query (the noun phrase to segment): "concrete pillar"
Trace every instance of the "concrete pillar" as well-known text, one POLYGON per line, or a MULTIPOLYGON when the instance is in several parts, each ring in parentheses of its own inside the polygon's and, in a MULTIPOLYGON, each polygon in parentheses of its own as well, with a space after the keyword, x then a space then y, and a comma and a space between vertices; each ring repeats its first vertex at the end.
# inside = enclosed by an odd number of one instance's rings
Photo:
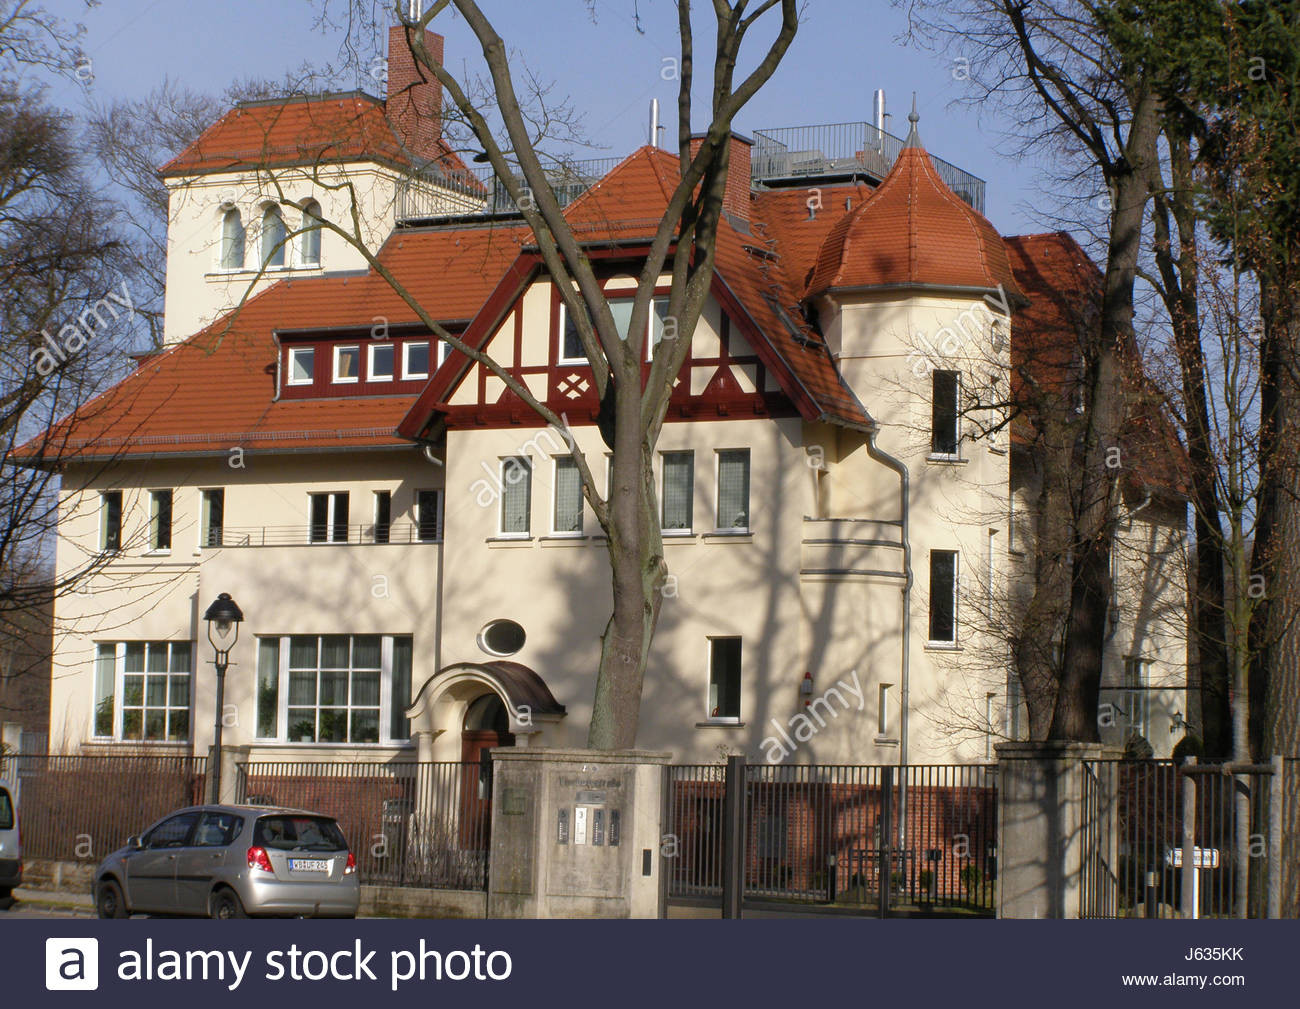
MULTIPOLYGON (((222 745, 219 795, 213 795, 214 776, 210 773, 206 777, 205 800, 212 803, 236 803, 239 798, 239 766, 247 763, 250 759, 251 745, 222 745)), ((212 768, 216 755, 215 747, 209 747, 208 756, 208 766, 212 768)))
POLYGON ((601 751, 534 748, 494 749, 491 845, 488 902, 488 918, 656 918, 661 916, 661 858, 663 769, 672 755, 639 751, 601 751))
MULTIPOLYGON (((1117 846, 1113 775, 1102 775, 1101 787, 1092 789, 1094 801, 1084 810, 1084 762, 1108 756, 1100 744, 1061 742, 1012 742, 996 746, 999 770, 998 815, 998 918, 1078 918, 1083 907, 1085 819, 1095 819, 1098 832, 1092 835, 1102 843, 1101 862, 1111 874, 1117 869, 1114 853, 1117 846)), ((1095 872, 1087 879, 1090 886, 1105 885, 1095 872)))
POLYGON ((428 763, 434 761, 433 746, 433 732, 426 730, 419 730, 414 733, 416 744, 418 763, 428 763))

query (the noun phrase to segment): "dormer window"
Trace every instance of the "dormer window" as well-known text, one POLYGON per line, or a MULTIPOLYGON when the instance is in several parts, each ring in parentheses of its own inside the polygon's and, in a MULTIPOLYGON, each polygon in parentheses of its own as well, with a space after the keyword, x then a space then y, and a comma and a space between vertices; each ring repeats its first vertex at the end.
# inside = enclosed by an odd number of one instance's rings
POLYGON ((395 346, 391 343, 376 343, 369 346, 368 381, 375 382, 385 382, 393 380, 395 373, 395 346))
POLYGON ((222 217, 221 268, 225 270, 239 270, 244 268, 245 231, 238 208, 229 208, 222 217))
POLYGON ((313 347, 295 347, 289 349, 288 361, 289 363, 287 385, 311 385, 314 379, 314 360, 315 352, 313 347))
POLYGON ((360 346, 335 346, 334 354, 333 382, 339 384, 355 383, 359 381, 360 361, 360 346))
POLYGON ((263 265, 267 268, 284 268, 286 260, 286 231, 284 222, 278 207, 268 206, 263 213, 261 244, 263 265))
POLYGON ((302 207, 300 258, 303 266, 313 267, 321 265, 321 230, 320 221, 323 219, 319 203, 314 200, 308 200, 302 207))
POLYGON ((403 379, 406 380, 427 378, 429 373, 429 343, 422 341, 404 343, 403 350, 403 379))

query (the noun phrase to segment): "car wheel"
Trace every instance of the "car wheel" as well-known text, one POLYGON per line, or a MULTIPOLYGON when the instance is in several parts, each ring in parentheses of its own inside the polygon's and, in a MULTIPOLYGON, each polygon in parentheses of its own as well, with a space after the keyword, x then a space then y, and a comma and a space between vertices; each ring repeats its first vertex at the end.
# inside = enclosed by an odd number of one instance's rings
POLYGON ((241 919, 247 917, 244 907, 237 894, 232 889, 223 889, 216 892, 212 897, 210 903, 210 917, 216 919, 241 919))
POLYGON ((106 880, 97 885, 95 896, 95 904, 98 918, 106 919, 125 918, 129 916, 121 889, 115 881, 106 880))

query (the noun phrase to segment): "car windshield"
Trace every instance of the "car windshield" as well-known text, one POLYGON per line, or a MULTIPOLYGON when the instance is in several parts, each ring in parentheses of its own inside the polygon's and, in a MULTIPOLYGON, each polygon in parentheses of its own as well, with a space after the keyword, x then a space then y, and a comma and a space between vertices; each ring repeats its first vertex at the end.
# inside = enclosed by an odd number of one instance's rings
POLYGON ((0 788, 0 829, 7 830, 14 828, 14 815, 12 802, 9 794, 6 789, 0 788))
POLYGON ((266 848, 290 851, 338 851, 347 849, 346 841, 335 821, 324 817, 279 814, 261 817, 256 823, 255 843, 266 848))

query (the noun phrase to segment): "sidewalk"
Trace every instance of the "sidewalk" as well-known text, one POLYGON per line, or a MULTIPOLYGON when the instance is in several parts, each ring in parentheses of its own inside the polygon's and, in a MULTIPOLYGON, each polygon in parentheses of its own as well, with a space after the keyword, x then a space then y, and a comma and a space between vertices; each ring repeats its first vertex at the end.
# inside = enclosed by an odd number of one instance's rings
POLYGON ((59 891, 59 892, 20 887, 13 890, 13 898, 27 908, 43 908, 47 909, 84 912, 90 915, 94 915, 94 903, 91 895, 59 891))

